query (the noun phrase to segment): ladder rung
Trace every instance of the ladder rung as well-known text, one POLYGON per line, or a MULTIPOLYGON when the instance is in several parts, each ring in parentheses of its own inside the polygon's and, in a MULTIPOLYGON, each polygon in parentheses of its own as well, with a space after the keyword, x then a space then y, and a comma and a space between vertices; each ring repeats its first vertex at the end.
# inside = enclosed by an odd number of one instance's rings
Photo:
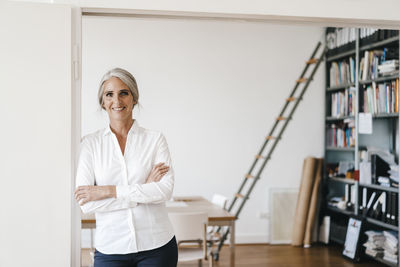
POLYGON ((291 102, 296 100, 299 98, 294 97, 290 97, 286 99, 287 102, 291 102))
POLYGON ((276 119, 279 121, 285 120, 288 118, 281 116, 276 119))
POLYGON ((250 179, 255 177, 249 174, 248 174, 245 176, 246 179, 250 179))
POLYGON ((222 237, 220 233, 219 232, 215 232, 214 231, 213 236, 219 239, 222 237))
POLYGON ((240 194, 235 194, 235 197, 240 198, 244 198, 244 196, 240 194))
POLYGON ((265 157, 261 155, 256 155, 256 158, 259 159, 264 159, 265 157))
POLYGON ((309 79, 305 78, 301 78, 296 81, 298 83, 302 83, 307 81, 309 79))
POLYGON ((308 64, 314 64, 318 62, 318 59, 317 58, 313 58, 309 60, 305 63, 308 64))
POLYGON ((268 136, 264 139, 268 140, 272 140, 277 138, 273 136, 272 136, 268 136))

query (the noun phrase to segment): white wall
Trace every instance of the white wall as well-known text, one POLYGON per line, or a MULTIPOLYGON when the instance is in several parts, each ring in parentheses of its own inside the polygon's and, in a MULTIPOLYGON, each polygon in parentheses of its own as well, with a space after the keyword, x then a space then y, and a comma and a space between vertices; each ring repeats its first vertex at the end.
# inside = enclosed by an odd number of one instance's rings
MULTIPOLYGON (((141 107, 133 113, 142 126, 162 131, 166 135, 172 155, 176 176, 175 195, 200 195, 210 198, 215 191, 231 198, 238 188, 262 142, 304 66, 304 62, 311 54, 316 43, 322 35, 322 28, 259 23, 218 21, 144 19, 83 17, 83 44, 82 129, 84 135, 106 125, 106 115, 99 111, 96 100, 97 86, 104 72, 113 67, 120 66, 132 72, 138 81, 141 107)), ((268 237, 268 221, 257 218, 257 213, 268 211, 267 194, 269 187, 298 187, 304 157, 311 155, 321 157, 323 153, 323 134, 324 71, 321 67, 295 115, 262 178, 257 185, 237 224, 238 242, 266 242, 268 237)))
POLYGON ((71 28, 71 9, 67 7, 31 4, 8 4, 0 3, 0 65, 1 97, 0 111, 2 115, 0 137, 0 167, 1 173, 0 214, 0 267, 22 266, 56 266, 65 267, 70 266, 71 248, 71 176, 71 28))

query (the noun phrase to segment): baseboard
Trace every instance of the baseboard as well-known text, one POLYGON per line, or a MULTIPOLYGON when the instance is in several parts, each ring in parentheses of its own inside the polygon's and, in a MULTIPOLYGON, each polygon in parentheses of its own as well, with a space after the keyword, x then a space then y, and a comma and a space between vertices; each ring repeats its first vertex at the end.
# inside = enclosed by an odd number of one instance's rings
MULTIPOLYGON (((240 244, 256 244, 261 243, 266 244, 264 243, 269 243, 269 237, 268 235, 252 234, 236 234, 235 237, 235 243, 240 244)), ((230 240, 226 240, 228 241, 224 244, 228 244, 230 240)))

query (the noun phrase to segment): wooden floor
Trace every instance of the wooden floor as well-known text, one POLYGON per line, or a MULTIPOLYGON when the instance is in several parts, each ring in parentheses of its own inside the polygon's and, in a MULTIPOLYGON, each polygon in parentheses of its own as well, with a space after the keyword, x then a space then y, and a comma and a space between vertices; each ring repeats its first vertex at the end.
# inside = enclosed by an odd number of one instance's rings
MULTIPOLYGON (((289 267, 296 266, 319 267, 325 266, 334 267, 372 266, 381 266, 383 265, 372 260, 367 262, 355 264, 345 259, 341 255, 341 247, 337 246, 327 246, 317 245, 307 249, 299 247, 295 247, 284 245, 236 245, 236 267, 254 267, 258 266, 289 267)), ((224 246, 220 255, 220 260, 213 266, 220 267, 229 267, 229 248, 224 246)), ((82 249, 83 262, 83 266, 88 266, 90 262, 89 253, 88 249, 82 249)), ((193 263, 179 264, 178 267, 196 267, 198 266, 196 262, 193 263)), ((204 261, 203 266, 209 266, 204 261)))

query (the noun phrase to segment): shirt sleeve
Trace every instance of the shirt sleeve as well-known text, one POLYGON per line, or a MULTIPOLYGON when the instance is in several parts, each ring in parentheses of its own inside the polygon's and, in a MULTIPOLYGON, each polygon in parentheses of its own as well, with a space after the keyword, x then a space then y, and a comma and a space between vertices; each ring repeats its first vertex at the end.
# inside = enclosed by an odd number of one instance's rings
MULTIPOLYGON (((76 187, 88 185, 95 185, 94 163, 93 152, 93 148, 87 138, 84 138, 81 143, 79 157, 77 165, 76 180, 76 187)), ((102 200, 92 201, 80 206, 83 213, 105 212, 124 209, 136 207, 138 203, 130 201, 126 199, 107 198, 102 200)))
POLYGON ((123 199, 129 202, 144 203, 151 203, 158 204, 169 200, 172 196, 174 184, 174 173, 167 143, 165 137, 161 134, 157 141, 156 150, 156 154, 153 166, 159 163, 164 163, 170 167, 169 170, 162 178, 159 182, 155 182, 144 184, 122 185, 118 185, 116 188, 117 195, 117 199, 123 199))

